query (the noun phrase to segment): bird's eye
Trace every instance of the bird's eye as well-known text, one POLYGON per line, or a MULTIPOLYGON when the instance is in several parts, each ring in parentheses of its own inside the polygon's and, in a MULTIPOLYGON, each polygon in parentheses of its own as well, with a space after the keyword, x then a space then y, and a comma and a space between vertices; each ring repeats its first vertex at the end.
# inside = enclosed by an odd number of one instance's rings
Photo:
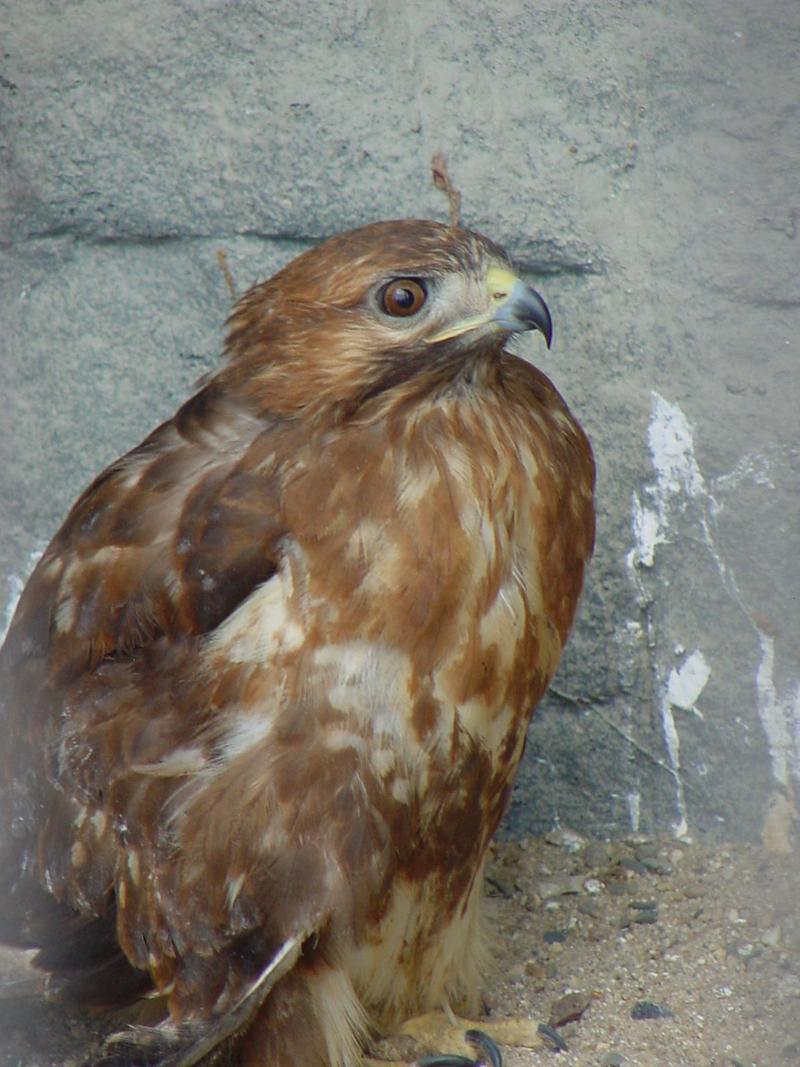
POLYGON ((382 310, 389 315, 396 317, 408 317, 417 313, 425 303, 427 296, 426 288, 420 281, 408 278, 394 280, 383 288, 380 299, 382 310))

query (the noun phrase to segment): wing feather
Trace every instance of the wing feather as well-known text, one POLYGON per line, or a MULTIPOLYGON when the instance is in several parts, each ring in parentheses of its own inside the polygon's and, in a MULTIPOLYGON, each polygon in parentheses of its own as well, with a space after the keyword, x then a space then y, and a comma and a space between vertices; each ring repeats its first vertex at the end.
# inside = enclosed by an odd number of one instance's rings
POLYGON ((0 936, 11 943, 40 946, 42 965, 62 967, 56 940, 64 936, 65 913, 78 931, 66 939, 75 976, 83 965, 88 977, 120 957, 114 930, 119 903, 114 885, 126 837, 120 823, 158 823, 159 808, 175 783, 163 780, 160 789, 145 789, 131 772, 133 763, 154 763, 184 746, 198 724, 175 692, 191 688, 200 709, 203 702, 192 674, 203 638, 277 571, 285 531, 277 507, 278 463, 263 460, 280 454, 280 428, 247 415, 224 399, 212 382, 132 452, 102 473, 80 498, 44 554, 25 589, 0 657, 3 730, 10 740, 3 753, 5 790, 0 797, 0 886, 10 903, 0 918, 0 936))
POLYGON ((254 1016, 276 983, 294 967, 300 957, 304 937, 297 934, 284 942, 251 982, 242 990, 235 1003, 226 1006, 224 1011, 211 1014, 208 1018, 177 1025, 167 1022, 155 1027, 135 1027, 112 1035, 100 1060, 94 1062, 94 1067, 130 1067, 134 1063, 142 1067, 193 1067, 227 1039, 241 1030, 254 1016))

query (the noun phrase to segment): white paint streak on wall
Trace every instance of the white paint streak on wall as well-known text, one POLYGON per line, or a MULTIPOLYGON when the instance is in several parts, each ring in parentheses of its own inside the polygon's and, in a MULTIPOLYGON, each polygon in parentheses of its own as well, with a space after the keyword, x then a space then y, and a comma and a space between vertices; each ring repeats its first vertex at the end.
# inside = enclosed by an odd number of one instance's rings
POLYGON ((681 776, 680 740, 671 705, 668 698, 666 688, 664 688, 661 697, 661 717, 662 727, 669 764, 676 787, 676 804, 678 812, 678 818, 673 824, 673 831, 677 837, 688 835, 688 814, 683 783, 681 776))
MULTIPOLYGON (((724 588, 748 620, 758 640, 761 653, 755 681, 758 714, 768 742, 774 776, 778 782, 788 786, 791 773, 800 779, 800 681, 785 695, 778 694, 774 679, 775 641, 758 626, 719 547, 714 524, 723 507, 714 497, 714 490, 731 490, 746 481, 773 490, 769 457, 752 452, 745 453, 729 474, 719 476, 709 488, 696 460, 691 425, 679 406, 653 392, 648 441, 656 480, 632 495, 633 546, 625 559, 643 605, 651 603, 655 594, 646 584, 646 572, 655 566, 657 545, 668 543, 693 501, 695 512, 682 523, 697 526, 724 588)), ((701 651, 696 649, 679 667, 667 667, 657 662, 654 667, 661 689, 660 710, 665 745, 676 786, 679 817, 676 832, 686 832, 686 816, 680 762, 680 738, 673 713, 675 709, 701 714, 695 705, 710 676, 712 668, 701 651)), ((647 632, 650 647, 657 650, 656 634, 647 632)))
POLYGON ((640 813, 641 793, 637 790, 626 794, 626 798, 631 828, 633 832, 638 832, 640 824, 640 813))
MULTIPOLYGON (((651 419, 648 429, 648 444, 655 474, 655 482, 643 489, 642 498, 634 491, 632 506, 633 547, 625 560, 644 603, 650 598, 642 583, 641 568, 651 569, 654 565, 657 545, 667 542, 676 516, 684 511, 689 500, 708 497, 704 480, 694 454, 693 434, 690 423, 678 405, 669 402, 654 391, 652 395, 651 419)), ((655 665, 661 691, 660 702, 661 724, 670 769, 675 783, 677 815, 674 830, 678 836, 688 833, 687 810, 681 773, 680 739, 673 712, 673 708, 691 709, 710 676, 710 667, 699 650, 679 668, 668 671, 661 664, 655 665)))
POLYGON ((654 510, 642 504, 638 494, 634 491, 632 501, 634 547, 628 555, 626 561, 629 568, 636 566, 653 567, 655 560, 655 549, 657 544, 662 543, 664 539, 661 532, 661 526, 658 513, 654 510))
POLYGON ((649 445, 657 478, 658 498, 665 511, 673 498, 684 494, 689 497, 701 496, 705 490, 704 481, 694 455, 693 434, 688 420, 678 405, 670 403, 654 391, 651 420, 648 432, 649 445))
POLYGON ((710 678, 711 669, 703 653, 699 650, 694 650, 680 666, 672 668, 667 679, 667 698, 671 706, 686 711, 693 712, 702 718, 702 714, 695 705, 710 678))
POLYGON ((654 391, 651 419, 648 431, 648 442, 656 477, 655 484, 644 488, 647 499, 643 501, 635 491, 632 502, 634 546, 626 558, 629 568, 654 566, 655 550, 658 544, 666 543, 674 507, 684 505, 686 499, 702 496, 705 492, 705 484, 694 455, 692 429, 686 417, 678 405, 670 403, 654 391))
POLYGON ((788 787, 790 770, 800 777, 800 768, 797 733, 800 729, 800 682, 795 688, 793 694, 779 697, 774 680, 775 652, 773 638, 759 631, 760 644, 762 653, 756 677, 759 716, 767 737, 772 761, 773 776, 780 783, 788 787))
POLYGON ((680 739, 673 709, 692 712, 703 717, 696 704, 711 675, 711 668, 702 652, 695 649, 680 666, 671 669, 662 685, 661 710, 662 727, 669 759, 676 783, 679 818, 674 825, 674 832, 679 837, 688 834, 688 815, 681 772, 680 739))

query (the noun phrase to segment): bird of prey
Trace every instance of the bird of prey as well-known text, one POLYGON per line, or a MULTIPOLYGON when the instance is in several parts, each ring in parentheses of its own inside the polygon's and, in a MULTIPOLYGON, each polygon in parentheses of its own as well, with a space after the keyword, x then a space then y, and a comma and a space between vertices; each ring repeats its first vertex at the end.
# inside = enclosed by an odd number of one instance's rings
POLYGON ((426 220, 379 222, 330 238, 245 294, 231 313, 224 361, 175 415, 97 477, 77 501, 26 584, 0 659, 0 941, 33 950, 49 996, 97 1009, 148 1001, 149 1017, 111 1037, 103 1063, 187 1065, 223 1060, 245 1067, 353 1067, 370 1033, 437 1006, 475 1009, 486 945, 481 916, 482 875, 489 843, 507 804, 533 709, 551 680, 573 621, 594 534, 593 461, 588 440, 548 377, 505 347, 512 334, 538 329, 550 343, 551 319, 542 297, 514 274, 504 250, 475 232, 426 220))

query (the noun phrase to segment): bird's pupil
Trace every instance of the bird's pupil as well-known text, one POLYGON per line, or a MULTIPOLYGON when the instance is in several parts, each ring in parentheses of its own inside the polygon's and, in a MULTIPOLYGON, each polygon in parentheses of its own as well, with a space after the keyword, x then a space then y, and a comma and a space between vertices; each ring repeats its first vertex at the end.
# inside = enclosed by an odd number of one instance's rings
POLYGON ((414 292, 407 288, 397 288, 394 293, 394 300, 397 305, 403 309, 410 307, 414 304, 416 297, 414 292))

